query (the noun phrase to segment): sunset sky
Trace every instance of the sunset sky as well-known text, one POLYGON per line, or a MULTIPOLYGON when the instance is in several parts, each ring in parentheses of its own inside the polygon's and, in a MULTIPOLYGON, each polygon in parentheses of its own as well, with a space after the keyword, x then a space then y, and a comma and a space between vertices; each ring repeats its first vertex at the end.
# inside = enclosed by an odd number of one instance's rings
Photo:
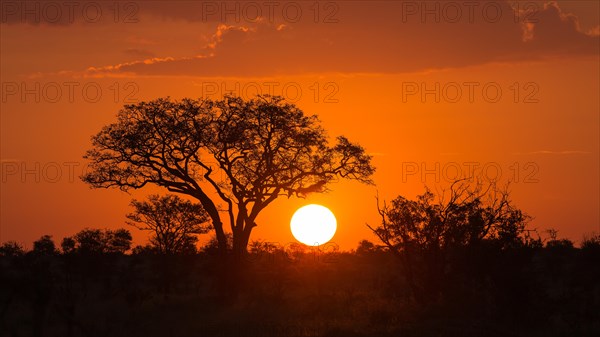
MULTIPOLYGON (((337 217, 338 229, 332 241, 345 250, 355 248, 360 239, 376 240, 365 224, 378 224, 376 194, 382 202, 402 195, 411 198, 423 192, 425 185, 438 190, 445 188, 458 171, 509 182, 515 204, 534 218, 531 225, 539 230, 557 229, 560 236, 579 242, 586 233, 600 232, 600 1, 515 2, 357 1, 236 2, 232 1, 65 2, 61 1, 23 2, 2 0, 0 17, 1 57, 1 177, 0 242, 15 240, 31 248, 31 242, 48 233, 57 241, 86 227, 99 228, 124 228, 130 200, 167 190, 151 187, 128 194, 115 190, 94 190, 78 179, 87 166, 82 154, 91 147, 90 137, 114 119, 122 105, 162 97, 219 97, 230 91, 249 99, 257 93, 281 95, 301 108, 306 114, 317 114, 332 138, 341 134, 364 146, 374 158, 376 187, 346 181, 332 185, 332 191, 302 199, 281 197, 262 213, 251 238, 284 244, 295 241, 288 225, 293 212, 302 205, 316 203, 329 207, 337 217)), ((147 235, 130 226, 135 243, 144 243, 147 235)))

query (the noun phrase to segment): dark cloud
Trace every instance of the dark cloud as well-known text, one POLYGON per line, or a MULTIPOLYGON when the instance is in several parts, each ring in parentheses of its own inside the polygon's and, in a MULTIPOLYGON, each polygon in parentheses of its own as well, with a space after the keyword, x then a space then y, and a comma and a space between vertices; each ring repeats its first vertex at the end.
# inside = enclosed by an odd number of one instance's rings
MULTIPOLYGON (((562 12, 555 3, 534 7, 519 6, 517 13, 508 1, 455 2, 437 1, 361 1, 319 2, 317 7, 314 2, 174 1, 149 1, 145 2, 127 2, 130 6, 120 3, 119 19, 134 18, 142 25, 160 25, 162 20, 184 20, 190 22, 202 22, 214 25, 215 33, 199 54, 182 57, 156 54, 133 42, 122 64, 91 68, 87 71, 97 76, 126 73, 137 75, 168 76, 184 75, 214 77, 228 76, 249 77, 331 72, 348 73, 397 73, 460 67, 496 62, 516 62, 566 56, 597 56, 599 52, 599 36, 586 34, 579 27, 577 17, 562 12)), ((3 2, 2 22, 11 23, 18 17, 12 5, 8 6, 3 2)), ((76 2, 75 14, 86 8, 92 13, 89 2, 76 2)), ((115 12, 107 3, 102 3, 104 16, 115 12)))
MULTIPOLYGON (((330 72, 353 73, 395 73, 459 67, 495 62, 527 61, 559 56, 598 55, 599 37, 587 35, 579 29, 576 17, 562 13, 556 4, 549 4, 532 13, 521 12, 518 16, 507 2, 486 2, 476 6, 446 7, 417 3, 415 8, 399 2, 370 2, 369 7, 361 2, 346 2, 339 6, 335 23, 298 22, 278 23, 261 22, 252 24, 219 24, 212 42, 204 55, 156 62, 136 62, 109 68, 108 73, 116 71, 145 75, 234 76, 247 77, 330 72)), ((96 74, 105 70, 95 69, 96 74)))

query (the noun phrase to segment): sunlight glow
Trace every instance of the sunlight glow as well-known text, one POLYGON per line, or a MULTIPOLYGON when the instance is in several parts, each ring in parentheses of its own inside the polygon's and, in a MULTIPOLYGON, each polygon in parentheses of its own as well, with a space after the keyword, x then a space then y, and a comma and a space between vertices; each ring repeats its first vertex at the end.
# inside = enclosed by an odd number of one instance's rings
POLYGON ((315 204, 309 204, 298 209, 294 214, 291 220, 291 230, 294 237, 299 241, 310 246, 317 246, 328 242, 335 234, 337 226, 337 222, 333 213, 327 208, 323 206, 315 204))

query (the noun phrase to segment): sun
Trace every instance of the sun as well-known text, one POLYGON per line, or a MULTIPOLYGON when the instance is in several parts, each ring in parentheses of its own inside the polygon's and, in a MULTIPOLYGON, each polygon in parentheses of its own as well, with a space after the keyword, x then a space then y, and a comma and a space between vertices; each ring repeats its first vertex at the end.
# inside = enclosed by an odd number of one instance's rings
POLYGON ((291 218, 291 230, 294 237, 299 241, 310 246, 316 246, 321 245, 329 241, 335 234, 337 226, 337 222, 333 213, 327 208, 323 206, 315 204, 309 204, 298 209, 291 218))

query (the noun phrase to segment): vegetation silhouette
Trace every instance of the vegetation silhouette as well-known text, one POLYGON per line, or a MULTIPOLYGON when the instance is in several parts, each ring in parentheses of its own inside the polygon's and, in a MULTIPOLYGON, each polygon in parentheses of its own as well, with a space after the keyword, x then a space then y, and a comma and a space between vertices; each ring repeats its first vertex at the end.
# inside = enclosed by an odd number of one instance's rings
POLYGON ((507 187, 500 189, 492 182, 487 185, 467 179, 461 179, 452 183, 447 191, 442 191, 437 197, 428 189, 414 200, 409 200, 401 196, 393 200, 390 205, 385 204, 378 210, 381 217, 381 224, 375 228, 368 226, 388 249, 399 258, 409 286, 416 300, 420 302, 436 301, 443 293, 448 275, 467 266, 461 265, 468 256, 479 256, 487 250, 502 251, 512 247, 520 247, 541 244, 528 236, 524 236, 530 217, 512 205, 507 187))
POLYGON ((117 187, 123 190, 136 189, 152 184, 164 187, 173 192, 188 195, 198 200, 209 216, 221 251, 227 251, 226 232, 216 201, 224 203, 233 238, 233 251, 245 253, 259 213, 280 196, 304 195, 310 192, 323 192, 326 186, 340 178, 352 179, 371 184, 371 177, 375 170, 371 163, 371 158, 362 147, 341 136, 331 146, 325 131, 316 116, 306 116, 303 111, 279 97, 264 95, 248 100, 228 95, 222 100, 200 99, 185 99, 178 101, 165 98, 125 106, 118 114, 116 122, 105 127, 92 138, 92 147, 85 156, 90 162, 90 170, 81 178, 95 188, 117 187))
POLYGON ((168 254, 173 254, 189 252, 195 252, 198 239, 197 235, 206 233, 210 230, 206 223, 209 218, 201 205, 192 203, 174 195, 159 196, 155 194, 149 196, 147 201, 142 201, 132 200, 131 205, 134 209, 134 212, 127 215, 129 224, 141 230, 151 231, 150 242, 153 248, 157 249, 159 253, 168 254))
MULTIPOLYGON (((89 255, 105 253, 123 253, 129 250, 131 246, 132 237, 130 232, 125 229, 109 230, 105 230, 85 228, 71 237, 65 237, 62 242, 61 245, 63 252, 68 253, 78 252, 79 254, 89 255)), ((48 236, 43 236, 41 240, 48 236)))
POLYGON ((0 244, 0 332, 6 336, 397 336, 596 336, 600 331, 600 234, 588 235, 578 248, 552 230, 548 240, 535 237, 527 226, 528 216, 513 205, 506 189, 462 182, 437 195, 428 190, 413 201, 402 197, 379 207, 382 221, 374 230, 381 240, 380 245, 363 239, 354 251, 344 252, 332 247, 310 247, 299 244, 289 245, 260 241, 250 242, 243 277, 227 281, 240 283, 234 296, 222 296, 230 287, 219 274, 223 265, 216 236, 199 250, 179 250, 168 254, 154 241, 148 246, 131 248, 131 236, 127 229, 105 230, 87 228, 62 240, 61 249, 57 249, 51 236, 43 235, 28 252, 16 241, 0 244))

